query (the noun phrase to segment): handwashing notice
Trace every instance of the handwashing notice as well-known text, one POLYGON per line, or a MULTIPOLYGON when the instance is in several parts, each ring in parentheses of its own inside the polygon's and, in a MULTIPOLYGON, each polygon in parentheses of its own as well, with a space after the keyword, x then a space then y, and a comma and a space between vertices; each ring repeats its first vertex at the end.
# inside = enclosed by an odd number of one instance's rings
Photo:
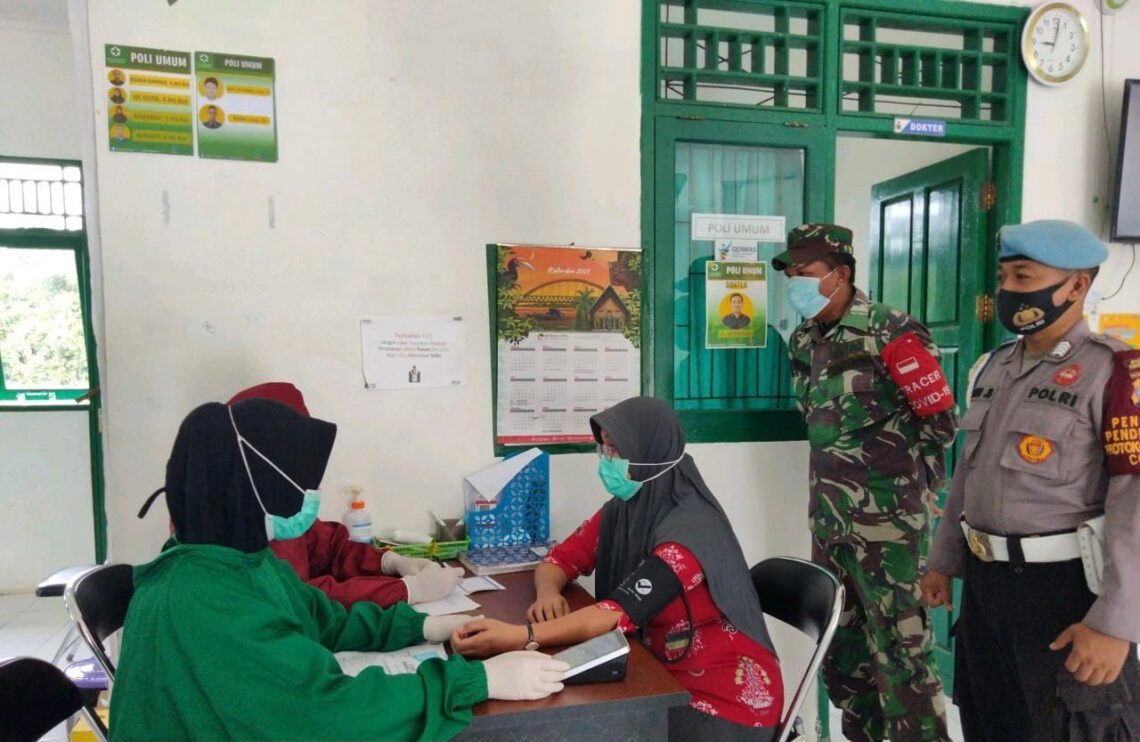
POLYGON ((463 318, 458 316, 388 317, 365 318, 361 320, 362 363, 366 389, 412 389, 424 387, 441 387, 462 386, 465 382, 464 370, 465 350, 463 318))

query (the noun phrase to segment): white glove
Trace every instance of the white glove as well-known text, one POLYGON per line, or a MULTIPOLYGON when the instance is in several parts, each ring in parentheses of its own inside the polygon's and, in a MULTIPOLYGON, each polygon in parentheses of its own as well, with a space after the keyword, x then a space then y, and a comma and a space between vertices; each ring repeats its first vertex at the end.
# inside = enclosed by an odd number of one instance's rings
POLYGON ((503 700, 538 700, 563 689, 562 679, 569 668, 568 664, 536 651, 514 651, 502 654, 483 661, 487 679, 489 698, 503 700))
POLYGON ((439 568, 439 564, 429 559, 405 557, 389 549, 382 555, 381 570, 383 574, 391 576, 408 576, 418 574, 426 569, 439 568))
POLYGON ((425 641, 434 643, 443 642, 449 639, 453 632, 458 628, 471 621, 485 618, 481 615, 476 617, 460 614, 458 615, 436 616, 430 616, 425 619, 423 626, 423 632, 425 641))
POLYGON ((403 577, 402 581, 406 584, 408 594, 407 603, 412 604, 434 601, 444 598, 456 587, 463 578, 464 569, 456 567, 443 567, 445 568, 426 569, 418 573, 403 577))

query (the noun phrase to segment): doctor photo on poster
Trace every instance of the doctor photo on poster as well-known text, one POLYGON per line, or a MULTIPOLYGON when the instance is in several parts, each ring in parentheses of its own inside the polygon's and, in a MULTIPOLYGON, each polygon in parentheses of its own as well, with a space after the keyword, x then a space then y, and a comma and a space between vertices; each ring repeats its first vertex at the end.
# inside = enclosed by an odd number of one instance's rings
POLYGON ((709 261, 706 266, 706 347, 711 349, 756 348, 765 347, 767 331, 767 264, 763 262, 731 262, 709 261))

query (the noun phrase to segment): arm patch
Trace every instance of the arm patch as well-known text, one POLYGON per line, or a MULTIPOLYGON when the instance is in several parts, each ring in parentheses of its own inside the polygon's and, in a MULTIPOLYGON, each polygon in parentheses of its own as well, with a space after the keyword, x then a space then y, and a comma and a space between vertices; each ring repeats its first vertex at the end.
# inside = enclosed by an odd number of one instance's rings
POLYGON ((909 331, 896 338, 883 347, 881 355, 891 377, 905 396, 911 409, 920 417, 928 417, 951 409, 954 405, 954 397, 937 360, 922 343, 915 332, 909 331))
POLYGON ((650 555, 631 573, 625 579, 608 598, 619 605, 637 627, 642 627, 684 592, 681 582, 666 562, 658 557, 650 555))
POLYGON ((1140 349, 1115 352, 1112 375, 1109 380, 1105 397, 1103 421, 1103 441, 1106 458, 1106 468, 1110 476, 1140 474, 1140 349))

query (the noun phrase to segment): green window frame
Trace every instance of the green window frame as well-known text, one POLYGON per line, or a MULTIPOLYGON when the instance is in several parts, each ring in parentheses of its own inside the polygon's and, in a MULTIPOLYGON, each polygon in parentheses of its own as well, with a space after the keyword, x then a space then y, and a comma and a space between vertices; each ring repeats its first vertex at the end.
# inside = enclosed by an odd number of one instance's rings
MULTIPOLYGON (((643 387, 645 392, 674 403, 675 347, 679 341, 672 313, 674 298, 674 256, 662 206, 674 199, 673 146, 678 141, 802 148, 806 159, 805 221, 829 221, 833 218, 836 139, 842 134, 914 140, 894 133, 894 118, 917 105, 944 106, 947 135, 939 141, 992 147, 992 176, 999 198, 991 213, 990 244, 998 225, 1019 221, 1027 77, 1016 45, 1028 8, 930 0, 919 4, 902 0, 642 0, 642 237, 647 279, 654 290, 646 298, 643 334, 643 387), (916 43, 901 43, 899 33, 919 32, 916 43)), ((678 409, 693 442, 766 441, 804 439, 804 426, 790 399, 784 409, 678 409)), ((993 347, 1001 331, 992 325, 986 326, 986 347, 993 347)), ((989 290, 996 263, 986 269, 989 290)))
POLYGON ((43 386, 32 387, 10 384, 4 372, 4 357, 0 351, 0 413, 53 412, 83 413, 87 415, 91 466, 96 562, 106 560, 107 548, 105 501, 100 421, 99 375, 92 315, 91 272, 82 189, 84 182, 82 163, 75 160, 0 156, 0 187, 6 191, 0 199, 0 249, 46 250, 70 253, 74 261, 88 383, 83 388, 43 386), (57 192, 65 186, 61 178, 12 175, 14 168, 6 166, 45 166, 68 173, 67 183, 80 185, 78 195, 69 192, 66 207, 61 207, 57 192), (12 198, 14 188, 35 197, 27 200, 12 198))

